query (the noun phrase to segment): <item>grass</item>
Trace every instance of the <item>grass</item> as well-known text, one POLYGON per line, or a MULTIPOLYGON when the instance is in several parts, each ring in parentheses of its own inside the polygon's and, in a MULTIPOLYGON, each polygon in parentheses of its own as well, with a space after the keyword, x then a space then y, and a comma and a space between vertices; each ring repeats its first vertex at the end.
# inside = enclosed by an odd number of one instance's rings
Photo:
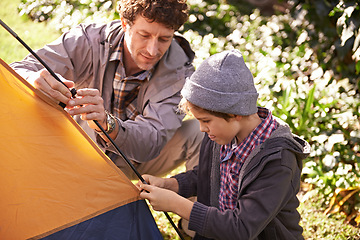
MULTIPOLYGON (((0 0, 0 19, 8 25, 24 42, 34 50, 35 50, 54 40, 61 35, 59 32, 46 26, 46 23, 35 23, 31 21, 25 16, 19 16, 17 8, 21 0, 0 0)), ((23 59, 29 52, 11 35, 7 32, 4 28, 0 27, 0 58, 9 64, 9 63, 23 59)))
MULTIPOLYGON (((360 239, 360 233, 359 228, 354 227, 343 222, 343 217, 339 215, 326 216, 324 213, 326 206, 323 206, 323 202, 316 190, 305 192, 301 199, 299 210, 302 216, 301 224, 304 229, 304 238, 308 240, 322 239, 320 240, 341 239, 360 239)), ((2 20, 17 33, 20 38, 28 44, 31 48, 35 50, 56 39, 61 34, 43 23, 35 23, 24 17, 18 16, 17 7, 21 0, 1 0, 0 5, 0 19, 2 20)), ((4 29, 0 27, 0 56, 5 62, 9 63, 20 60, 28 54, 28 51, 13 37, 4 29)), ((176 233, 163 213, 151 210, 161 232, 165 239, 179 239, 176 233)), ((184 170, 183 166, 171 172, 170 176, 184 170)), ((176 225, 180 217, 169 213, 176 225)))
POLYGON ((298 209, 302 217, 301 224, 304 229, 304 234, 305 239, 310 240, 319 240, 317 239, 326 240, 351 240, 360 239, 360 229, 349 224, 344 222, 345 217, 340 214, 335 214, 330 216, 326 216, 324 212, 327 206, 324 206, 323 200, 317 189, 306 192, 301 198, 301 203, 298 209))

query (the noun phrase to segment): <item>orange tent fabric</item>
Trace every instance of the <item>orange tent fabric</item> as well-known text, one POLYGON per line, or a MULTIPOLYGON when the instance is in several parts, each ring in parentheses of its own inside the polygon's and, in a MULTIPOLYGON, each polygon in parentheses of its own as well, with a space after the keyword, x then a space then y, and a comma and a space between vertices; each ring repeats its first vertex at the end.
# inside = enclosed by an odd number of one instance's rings
POLYGON ((5 62, 0 59, 0 172, 0 239, 17 239, 40 238, 128 203, 138 200, 138 190, 86 134, 78 124, 59 106, 24 80, 9 67, 5 62))

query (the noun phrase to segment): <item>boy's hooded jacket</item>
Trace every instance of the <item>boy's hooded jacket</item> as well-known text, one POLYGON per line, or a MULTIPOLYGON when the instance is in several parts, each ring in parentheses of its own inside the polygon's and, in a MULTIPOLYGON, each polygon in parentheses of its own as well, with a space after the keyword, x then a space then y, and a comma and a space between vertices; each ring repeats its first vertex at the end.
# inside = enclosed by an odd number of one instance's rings
POLYGON ((296 196, 300 187, 300 178, 302 166, 302 160, 308 156, 310 148, 307 142, 292 134, 288 126, 280 120, 276 118, 280 125, 263 144, 259 145, 254 149, 246 160, 239 174, 238 197, 237 208, 221 212, 218 208, 220 181, 220 146, 205 136, 201 147, 200 154, 199 166, 191 171, 174 176, 179 182, 179 194, 185 197, 197 195, 198 202, 194 203, 189 222, 189 229, 197 232, 195 239, 244 239, 249 240, 254 239, 283 240, 302 239, 302 229, 299 225, 300 216, 296 209, 300 205, 296 196))

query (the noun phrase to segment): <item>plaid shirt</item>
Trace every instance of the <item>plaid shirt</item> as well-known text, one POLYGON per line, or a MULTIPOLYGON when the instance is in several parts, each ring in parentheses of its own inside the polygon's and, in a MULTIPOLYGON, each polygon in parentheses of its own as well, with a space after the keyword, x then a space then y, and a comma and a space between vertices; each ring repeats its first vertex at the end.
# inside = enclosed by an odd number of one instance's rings
POLYGON ((136 108, 137 98, 141 83, 145 80, 149 80, 152 75, 152 70, 142 71, 132 76, 126 77, 125 69, 123 63, 123 53, 122 55, 123 47, 123 38, 119 45, 110 56, 110 61, 118 61, 118 64, 113 83, 113 90, 114 88, 113 97, 114 101, 112 107, 112 113, 117 117, 124 121, 128 119, 134 120, 139 113, 136 108))
POLYGON ((278 124, 269 110, 259 107, 258 110, 258 114, 262 121, 241 143, 237 145, 236 140, 226 145, 221 145, 220 156, 221 161, 220 166, 220 182, 219 205, 221 211, 228 209, 234 209, 237 203, 238 189, 239 176, 241 168, 249 155, 254 148, 265 141, 278 126, 278 124))

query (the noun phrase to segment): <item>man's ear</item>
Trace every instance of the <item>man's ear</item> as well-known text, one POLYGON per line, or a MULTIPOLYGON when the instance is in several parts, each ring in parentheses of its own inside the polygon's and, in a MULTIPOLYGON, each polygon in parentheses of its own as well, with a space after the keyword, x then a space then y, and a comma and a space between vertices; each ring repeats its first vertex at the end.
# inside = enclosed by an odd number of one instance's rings
POLYGON ((126 30, 127 25, 126 20, 125 20, 122 18, 120 18, 123 31, 127 31, 126 30))

